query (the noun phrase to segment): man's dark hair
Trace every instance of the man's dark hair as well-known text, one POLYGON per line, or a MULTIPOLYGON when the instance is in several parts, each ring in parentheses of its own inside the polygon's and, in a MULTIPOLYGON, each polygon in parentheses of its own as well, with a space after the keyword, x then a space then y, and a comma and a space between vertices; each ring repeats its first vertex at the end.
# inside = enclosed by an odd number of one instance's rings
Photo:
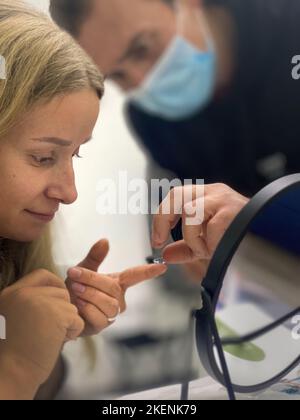
MULTIPOLYGON (((81 26, 92 11, 93 1, 95 0, 50 0, 50 12, 53 19, 59 26, 68 32, 74 37, 76 37, 79 35, 81 26)), ((173 6, 176 0, 161 0, 169 6, 173 6)))
POLYGON ((74 37, 78 36, 80 31, 81 26, 92 11, 92 4, 94 0, 50 0, 50 6, 49 10, 54 21, 62 28, 68 32, 74 37))

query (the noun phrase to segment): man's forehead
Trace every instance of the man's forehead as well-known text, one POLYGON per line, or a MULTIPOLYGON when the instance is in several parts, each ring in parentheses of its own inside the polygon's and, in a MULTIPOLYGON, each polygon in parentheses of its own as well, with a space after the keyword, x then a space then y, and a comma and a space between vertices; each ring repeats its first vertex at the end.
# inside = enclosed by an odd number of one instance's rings
POLYGON ((110 67, 111 63, 116 63, 128 47, 130 43, 139 33, 144 24, 143 15, 149 23, 146 12, 142 5, 144 4, 148 5, 148 2, 152 3, 153 0, 130 0, 130 8, 125 0, 95 0, 92 12, 82 25, 78 39, 81 45, 94 59, 104 73, 106 72, 106 66, 110 67), (139 7, 134 7, 135 3, 139 7))
POLYGON ((140 12, 136 7, 132 7, 132 2, 139 4, 145 0, 130 0, 130 7, 126 6, 127 1, 121 0, 95 0, 92 11, 87 19, 82 24, 79 36, 79 42, 85 47, 89 45, 92 41, 97 43, 98 47, 108 50, 110 46, 115 45, 117 40, 118 45, 126 44, 128 42, 128 38, 131 38, 142 24, 141 19, 140 12))
MULTIPOLYGON (((128 46, 131 34, 127 31, 123 33, 119 25, 114 29, 109 25, 99 25, 87 22, 82 27, 78 40, 80 44, 93 59, 105 75, 110 70, 111 66, 116 64, 118 60, 126 50, 128 46)), ((130 28, 133 35, 135 33, 134 28, 130 28)))
POLYGON ((92 4, 91 12, 85 22, 86 24, 94 22, 103 32, 108 33, 115 31, 121 32, 133 28, 140 23, 142 24, 146 22, 150 23, 157 20, 164 20, 166 9, 169 14, 172 9, 166 5, 165 0, 130 0, 129 2, 125 0, 94 0, 92 4))
POLYGON ((120 21, 124 22, 128 21, 132 21, 144 14, 146 15, 146 10, 158 3, 160 3, 160 0, 131 0, 128 6, 128 1, 124 0, 94 0, 92 8, 92 15, 97 15, 98 20, 105 24, 116 26, 116 21, 120 21))

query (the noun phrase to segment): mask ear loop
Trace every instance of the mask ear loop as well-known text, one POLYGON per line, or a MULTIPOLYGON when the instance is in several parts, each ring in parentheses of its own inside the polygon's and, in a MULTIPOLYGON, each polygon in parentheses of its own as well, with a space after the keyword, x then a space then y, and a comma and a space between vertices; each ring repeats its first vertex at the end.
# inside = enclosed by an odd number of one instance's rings
MULTIPOLYGON (((204 14, 198 6, 196 11, 195 11, 197 19, 199 23, 199 32, 203 35, 206 45, 206 50, 203 50, 203 52, 210 52, 215 53, 216 50, 215 47, 211 31, 208 24, 205 19, 204 14)), ((186 25, 184 14, 182 11, 183 6, 180 5, 180 1, 178 0, 175 5, 176 21, 177 34, 192 44, 192 42, 187 39, 184 34, 184 30, 186 25)), ((199 51, 201 51, 199 48, 198 46, 199 51)))

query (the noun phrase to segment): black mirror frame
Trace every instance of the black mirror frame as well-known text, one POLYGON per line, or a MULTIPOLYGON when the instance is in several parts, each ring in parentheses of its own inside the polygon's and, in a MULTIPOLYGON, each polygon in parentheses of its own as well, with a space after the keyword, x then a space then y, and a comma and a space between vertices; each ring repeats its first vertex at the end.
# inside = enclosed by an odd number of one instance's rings
MULTIPOLYGON (((226 381, 217 364, 214 353, 214 336, 211 325, 211 316, 215 314, 217 304, 223 283, 228 267, 232 260, 240 244, 247 232, 250 224, 263 209, 274 200, 287 191, 300 186, 300 174, 293 174, 280 179, 272 183, 255 195, 234 220, 224 235, 216 250, 203 283, 202 294, 203 304, 203 308, 195 312, 196 322, 196 341, 199 357, 208 374, 223 385, 226 386, 226 381)), ((252 386, 242 386, 232 383, 233 391, 240 393, 254 393, 265 389, 276 383, 294 369, 300 362, 300 354, 294 362, 289 365, 286 369, 266 382, 252 386)))

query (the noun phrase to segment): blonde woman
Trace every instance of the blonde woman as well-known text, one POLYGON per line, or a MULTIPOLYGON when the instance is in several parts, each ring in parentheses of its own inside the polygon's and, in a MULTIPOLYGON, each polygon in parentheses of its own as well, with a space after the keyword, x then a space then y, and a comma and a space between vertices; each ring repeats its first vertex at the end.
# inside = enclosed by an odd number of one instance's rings
POLYGON ((125 309, 125 292, 127 288, 143 280, 164 274, 166 266, 143 266, 130 269, 122 273, 103 275, 97 273, 99 265, 108 252, 108 243, 100 240, 78 266, 69 270, 67 282, 60 278, 54 264, 51 254, 50 225, 61 204, 71 205, 77 197, 72 160, 80 154, 80 146, 89 140, 98 117, 100 100, 103 94, 103 79, 96 67, 70 36, 63 32, 44 15, 18 0, 0 0, 0 53, 5 59, 6 80, 0 80, 0 248, 1 252, 0 269, 0 314, 6 321, 7 335, 5 340, 0 340, 0 399, 18 399, 53 398, 62 378, 62 364, 60 354, 64 343, 80 336, 96 334, 111 324, 118 312, 125 309))

